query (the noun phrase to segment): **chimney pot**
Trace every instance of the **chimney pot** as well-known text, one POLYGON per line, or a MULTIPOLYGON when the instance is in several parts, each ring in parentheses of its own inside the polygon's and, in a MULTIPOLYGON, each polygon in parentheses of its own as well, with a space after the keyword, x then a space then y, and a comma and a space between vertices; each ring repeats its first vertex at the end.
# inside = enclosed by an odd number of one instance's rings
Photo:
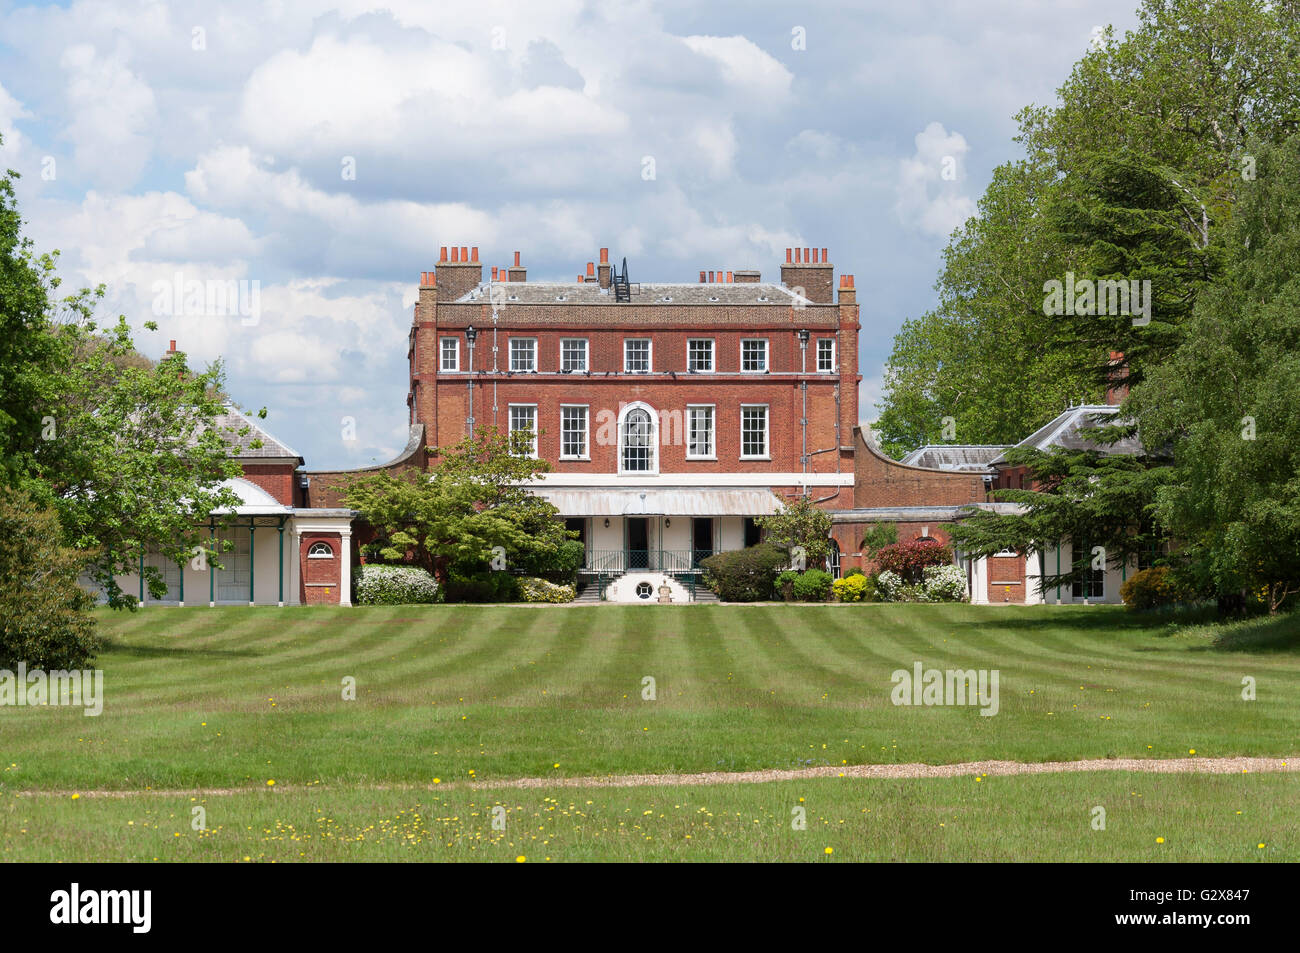
POLYGON ((821 252, 821 260, 823 264, 828 263, 829 261, 827 248, 822 247, 821 252))
POLYGON ((786 253, 786 263, 788 264, 793 262, 793 249, 787 246, 786 253))
POLYGON ((453 246, 451 249, 451 262, 455 263, 459 261, 459 247, 453 246))
POLYGON ((172 339, 169 343, 169 352, 176 352, 176 340, 172 339))
POLYGON ((594 277, 595 273, 595 263, 590 261, 586 265, 586 275, 594 277))
POLYGON ((520 258, 521 254, 520 251, 514 251, 514 263, 515 267, 520 267, 520 258))
POLYGON ((700 283, 705 283, 706 279, 706 271, 701 270, 699 279, 700 283))
POLYGON ((812 263, 818 263, 819 259, 818 253, 818 249, 814 248, 811 250, 812 256, 812 263))
POLYGON ((441 246, 440 253, 439 262, 446 262, 448 259, 448 251, 446 246, 441 246))
POLYGON ((491 276, 493 281, 496 281, 498 272, 497 266, 492 266, 491 271, 491 276))
POLYGON ((809 248, 804 248, 804 264, 811 263, 810 250, 809 248))
POLYGON ((479 261, 479 251, 478 247, 473 247, 471 253, 471 262, 476 263, 479 261))
POLYGON ((733 274, 730 270, 726 274, 726 283, 733 283, 733 274))
POLYGON ((600 262, 603 264, 607 264, 609 260, 608 255, 608 248, 600 248, 600 262))

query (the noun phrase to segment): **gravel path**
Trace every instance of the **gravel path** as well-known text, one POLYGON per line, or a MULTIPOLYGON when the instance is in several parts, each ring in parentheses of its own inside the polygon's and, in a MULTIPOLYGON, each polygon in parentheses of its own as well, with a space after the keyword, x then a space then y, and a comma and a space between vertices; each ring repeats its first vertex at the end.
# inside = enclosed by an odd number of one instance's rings
MULTIPOLYGON (((1229 774, 1300 771, 1300 755, 1283 758, 1256 757, 1152 759, 1099 759, 1057 762, 983 761, 934 765, 920 763, 825 766, 788 770, 767 769, 757 771, 529 778, 448 782, 437 784, 364 784, 350 789, 377 790, 609 788, 716 785, 738 783, 759 783, 820 778, 873 779, 911 779, 1094 772, 1131 772, 1165 774, 1229 774)), ((284 791, 329 790, 327 785, 286 785, 209 789, 163 790, 14 791, 15 796, 70 796, 116 798, 139 796, 223 796, 260 791, 271 793, 284 791)))

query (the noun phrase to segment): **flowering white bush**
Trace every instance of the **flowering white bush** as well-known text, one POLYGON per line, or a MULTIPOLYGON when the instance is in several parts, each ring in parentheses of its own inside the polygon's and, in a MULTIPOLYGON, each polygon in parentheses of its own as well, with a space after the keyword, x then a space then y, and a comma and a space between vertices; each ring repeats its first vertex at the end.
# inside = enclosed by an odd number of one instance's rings
POLYGON ((418 567, 389 565, 361 565, 356 578, 356 603, 360 605, 382 605, 427 604, 437 601, 438 586, 436 580, 426 571, 418 567))
POLYGON ((896 572, 885 570, 879 574, 876 580, 876 589, 883 601, 900 601, 906 588, 907 588, 902 579, 896 572))
POLYGON ((520 599, 525 602, 540 603, 564 603, 573 601, 576 596, 576 588, 572 585, 559 585, 540 578, 532 577, 522 577, 518 580, 520 599))
POLYGON ((967 600, 966 575, 959 566, 949 564, 947 565, 926 567, 923 571, 923 589, 927 601, 944 602, 958 601, 963 602, 967 600))

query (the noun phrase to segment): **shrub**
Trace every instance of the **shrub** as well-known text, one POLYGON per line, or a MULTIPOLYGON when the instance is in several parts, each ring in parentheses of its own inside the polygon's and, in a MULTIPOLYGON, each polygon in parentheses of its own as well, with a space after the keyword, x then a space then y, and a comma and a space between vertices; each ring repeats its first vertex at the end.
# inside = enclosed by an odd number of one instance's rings
POLYGON ((884 570, 878 574, 876 581, 876 589, 883 601, 901 601, 906 585, 901 577, 895 572, 891 570, 884 570))
POLYGON ((824 602, 830 594, 834 578, 827 572, 817 569, 809 569, 801 574, 794 581, 792 587, 795 598, 801 601, 818 602, 824 602))
POLYGON ((724 601, 749 602, 772 598, 776 574, 789 560, 787 553, 767 543, 760 543, 746 549, 719 553, 702 560, 703 578, 706 585, 724 601))
POLYGON ((914 540, 904 543, 898 543, 883 547, 875 556, 880 569, 895 573, 906 583, 917 584, 922 582, 925 567, 951 564, 952 554, 948 546, 935 540, 914 540))
POLYGON ((462 603, 518 602, 519 594, 518 578, 505 571, 480 571, 468 573, 452 573, 445 588, 445 598, 447 602, 462 603))
POLYGON ((89 554, 62 545, 63 531, 56 511, 39 507, 26 493, 0 488, 0 668, 13 670, 20 661, 35 670, 71 670, 84 668, 100 646, 90 609, 95 599, 76 583, 89 554))
POLYGON ((541 553, 516 556, 510 559, 510 567, 532 578, 542 578, 555 583, 572 583, 578 570, 582 567, 586 556, 585 544, 578 540, 567 540, 551 550, 541 553))
POLYGON ((1166 566, 1158 566, 1139 571, 1121 585, 1120 592, 1122 600, 1128 608, 1136 610, 1146 610, 1179 602, 1180 593, 1166 566))
POLYGON ((414 566, 366 564, 361 566, 356 577, 355 602, 360 605, 387 605, 426 604, 436 602, 438 597, 438 584, 426 570, 414 566))
POLYGON ((532 603, 565 603, 573 601, 576 596, 576 588, 572 585, 561 585, 536 577, 520 577, 518 581, 519 594, 522 601, 532 603))
POLYGON ((795 598, 793 589, 795 581, 799 578, 799 573, 795 570, 785 570, 776 577, 775 588, 780 597, 787 601, 791 601, 795 598))
POLYGON ((870 593, 870 584, 868 579, 860 570, 855 573, 851 573, 842 578, 834 580, 832 584, 832 590, 835 599, 840 602, 852 602, 869 601, 870 593))
POLYGON ((940 566, 928 566, 923 571, 923 590, 927 601, 942 602, 963 602, 967 600, 967 581, 965 572, 956 565, 948 564, 940 566))
POLYGON ((844 574, 844 578, 847 578, 855 576, 865 576, 866 575, 860 567, 850 567, 844 574))

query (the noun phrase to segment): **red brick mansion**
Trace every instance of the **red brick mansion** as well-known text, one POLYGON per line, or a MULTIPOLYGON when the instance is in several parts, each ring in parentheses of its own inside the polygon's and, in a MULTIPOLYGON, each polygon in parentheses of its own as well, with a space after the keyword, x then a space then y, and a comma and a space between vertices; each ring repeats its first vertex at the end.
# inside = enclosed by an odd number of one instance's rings
MULTIPOLYGON (((1006 447, 924 446, 899 463, 882 455, 857 420, 859 308, 852 274, 836 277, 826 249, 788 248, 775 281, 751 269, 702 269, 692 282, 634 282, 603 248, 570 282, 530 282, 517 250, 510 265, 485 268, 475 247, 442 247, 434 270, 422 273, 409 338, 409 442, 398 458, 374 470, 428 469, 427 447, 449 446, 484 426, 531 432, 533 454, 552 465, 535 490, 554 505, 588 550, 583 577, 599 587, 598 597, 635 602, 666 583, 675 602, 699 598, 698 561, 718 551, 742 548, 760 538, 756 519, 776 512, 786 500, 807 495, 833 516, 834 572, 864 564, 862 537, 876 523, 895 523, 901 540, 928 537, 947 541, 942 527, 975 507, 993 508, 988 491, 1016 479, 1001 460, 1006 447)), ((356 471, 304 471, 301 457, 259 429, 263 449, 239 448, 245 504, 235 515, 235 557, 221 573, 181 570, 176 588, 182 602, 348 603, 357 553, 351 542, 354 514, 339 505, 341 484, 356 471)), ((974 602, 1117 601, 1120 569, 1072 591, 1037 594, 1033 584, 1046 562, 1070 558, 1069 542, 1047 553, 964 560, 974 602)), ((1075 407, 1025 442, 1059 445, 1115 407, 1075 407)))

